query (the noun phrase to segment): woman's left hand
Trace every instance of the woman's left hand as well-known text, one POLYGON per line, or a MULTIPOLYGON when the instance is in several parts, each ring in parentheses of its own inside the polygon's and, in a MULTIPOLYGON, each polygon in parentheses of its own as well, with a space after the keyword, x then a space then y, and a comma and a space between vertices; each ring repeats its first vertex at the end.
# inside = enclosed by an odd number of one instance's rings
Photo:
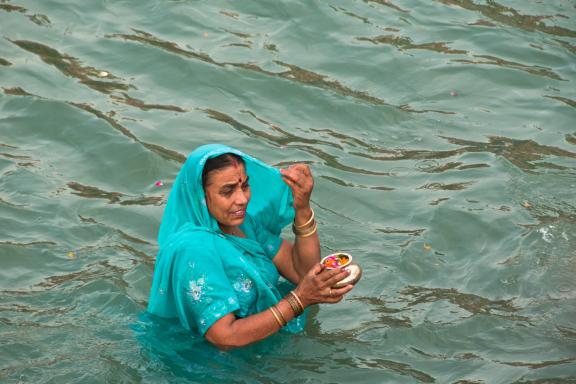
POLYGON ((310 197, 313 189, 314 183, 313 177, 309 168, 306 164, 299 163, 291 166, 287 169, 281 169, 280 171, 285 183, 289 185, 292 190, 294 199, 294 206, 295 210, 308 209, 310 205, 310 197))

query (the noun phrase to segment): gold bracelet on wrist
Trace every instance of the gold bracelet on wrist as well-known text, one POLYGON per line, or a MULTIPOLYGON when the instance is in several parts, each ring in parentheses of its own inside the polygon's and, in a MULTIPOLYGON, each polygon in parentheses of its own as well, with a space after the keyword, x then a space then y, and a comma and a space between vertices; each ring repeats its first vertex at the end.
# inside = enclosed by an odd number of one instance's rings
POLYGON ((292 295, 288 294, 285 298, 290 305, 294 313, 295 317, 297 317, 302 314, 303 311, 301 309, 299 305, 296 301, 292 295))
POLYGON ((293 228, 296 229, 303 229, 309 226, 314 221, 315 215, 315 214, 312 208, 310 208, 312 213, 312 214, 309 220, 304 224, 300 225, 296 225, 295 221, 294 220, 293 228))
POLYGON ((277 311, 283 323, 283 325, 284 327, 287 323, 286 319, 283 314, 278 304, 277 304, 273 306, 277 311))
POLYGON ((292 231, 295 235, 304 234, 308 233, 310 229, 311 230, 317 224, 316 221, 313 221, 312 224, 305 228, 296 228, 293 224, 292 227, 292 231))
POLYGON ((295 232, 295 234, 296 236, 302 238, 308 237, 311 236, 317 232, 317 224, 315 223, 313 227, 310 231, 306 232, 299 232, 301 231, 295 232))
POLYGON ((284 325, 281 320, 277 312, 276 313, 277 308, 276 310, 275 306, 273 306, 268 309, 271 311, 281 329, 284 325))
POLYGON ((303 312, 305 308, 301 300, 298 295, 297 295, 295 291, 290 291, 289 294, 296 299, 297 302, 300 308, 301 312, 303 312))

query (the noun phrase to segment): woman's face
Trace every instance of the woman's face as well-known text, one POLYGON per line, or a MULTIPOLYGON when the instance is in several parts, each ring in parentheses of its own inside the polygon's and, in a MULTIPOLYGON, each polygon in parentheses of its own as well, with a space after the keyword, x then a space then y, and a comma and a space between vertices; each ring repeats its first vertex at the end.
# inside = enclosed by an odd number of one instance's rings
POLYGON ((227 167, 212 171, 208 175, 205 187, 205 195, 209 212, 218 222, 221 228, 224 232, 231 227, 235 227, 243 223, 245 216, 247 206, 251 196, 251 193, 244 165, 235 161, 233 164, 227 167))

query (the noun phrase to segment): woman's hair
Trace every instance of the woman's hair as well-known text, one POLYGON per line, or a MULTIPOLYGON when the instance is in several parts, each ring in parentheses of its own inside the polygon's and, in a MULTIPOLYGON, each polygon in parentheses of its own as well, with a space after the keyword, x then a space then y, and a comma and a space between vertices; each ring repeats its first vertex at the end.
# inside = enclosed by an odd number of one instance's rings
POLYGON ((242 157, 232 153, 227 153, 208 159, 205 164, 203 169, 202 176, 202 186, 205 188, 210 173, 233 165, 238 163, 244 165, 245 167, 245 163, 242 157))

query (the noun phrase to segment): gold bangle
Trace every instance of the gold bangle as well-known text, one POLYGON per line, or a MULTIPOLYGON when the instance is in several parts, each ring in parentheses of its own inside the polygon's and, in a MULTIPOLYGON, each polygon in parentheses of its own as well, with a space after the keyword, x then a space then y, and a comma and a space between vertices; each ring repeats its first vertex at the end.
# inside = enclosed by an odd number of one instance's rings
POLYGON ((296 236, 301 238, 305 238, 311 236, 317 232, 317 224, 315 224, 313 228, 309 232, 303 233, 302 232, 296 233, 296 236))
POLYGON ((304 224, 300 225, 296 225, 294 220, 293 228, 298 229, 303 229, 307 227, 311 224, 315 217, 315 214, 312 208, 310 208, 312 213, 312 214, 309 220, 304 224))
POLYGON ((297 317, 302 314, 303 310, 302 312, 298 303, 297 303, 292 295, 288 295, 284 297, 290 305, 294 313, 295 317, 297 317))
POLYGON ((311 230, 317 223, 316 221, 313 221, 312 224, 305 228, 296 228, 293 223, 292 228, 292 232, 297 235, 307 233, 307 230, 311 230))
POLYGON ((286 319, 277 303, 274 307, 277 311, 280 316, 280 318, 283 322, 283 326, 285 326, 287 323, 286 319))
POLYGON ((270 312, 271 311, 277 322, 281 329, 283 326, 282 322, 279 317, 279 316, 275 311, 275 306, 269 308, 270 312))
POLYGON ((311 225, 306 228, 303 228, 299 229, 294 227, 294 224, 292 228, 294 234, 298 235, 301 234, 305 234, 312 230, 317 226, 317 222, 314 220, 311 225))
POLYGON ((302 312, 305 310, 304 306, 301 300, 298 295, 297 295, 295 291, 290 291, 289 294, 293 296, 295 298, 299 305, 302 312))

